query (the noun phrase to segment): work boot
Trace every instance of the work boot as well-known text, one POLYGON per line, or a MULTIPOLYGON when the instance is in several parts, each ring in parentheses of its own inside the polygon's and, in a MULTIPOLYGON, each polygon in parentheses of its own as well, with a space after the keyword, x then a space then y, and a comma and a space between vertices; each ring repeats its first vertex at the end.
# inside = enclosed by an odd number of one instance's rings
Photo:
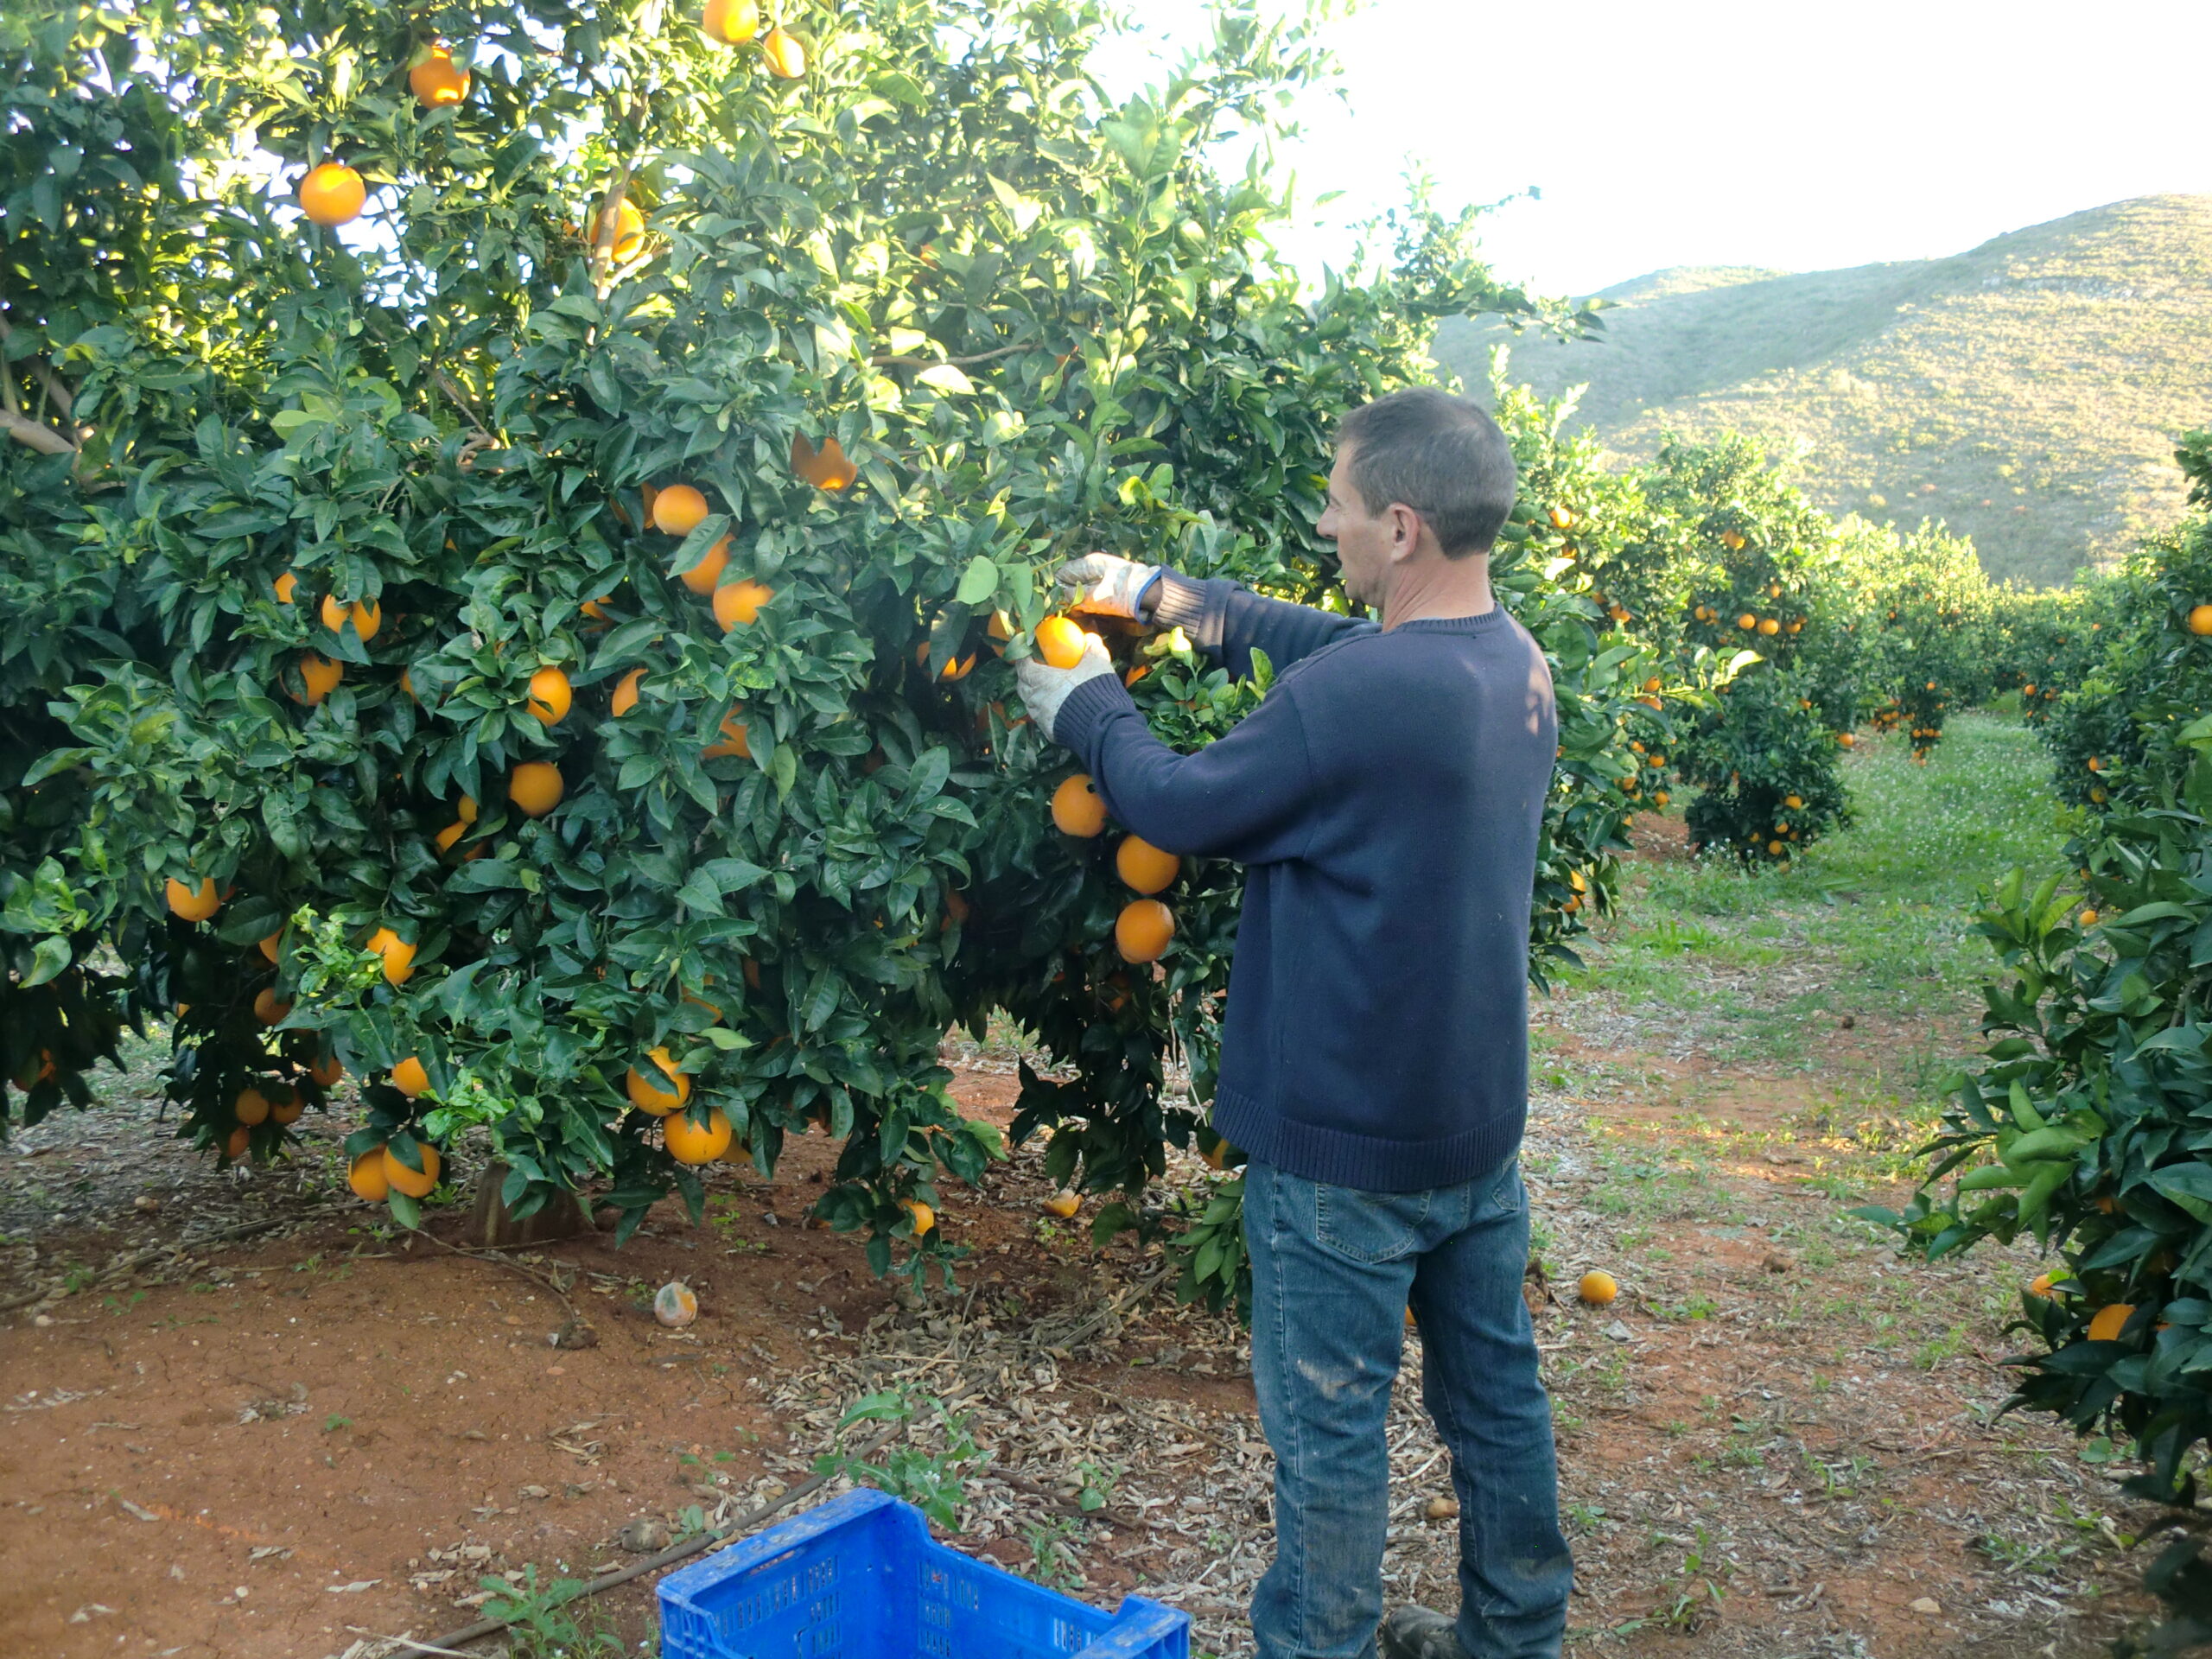
POLYGON ((1467 1659, 1456 1632, 1455 1620, 1416 1605, 1400 1607, 1390 1614, 1379 1631, 1380 1649, 1385 1659, 1467 1659))

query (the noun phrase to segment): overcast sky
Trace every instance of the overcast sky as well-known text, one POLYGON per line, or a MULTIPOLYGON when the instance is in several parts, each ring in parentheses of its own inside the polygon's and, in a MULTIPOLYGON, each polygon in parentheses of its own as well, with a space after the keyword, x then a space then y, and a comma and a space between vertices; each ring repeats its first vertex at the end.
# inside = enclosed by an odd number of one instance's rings
MULTIPOLYGON (((1578 295, 1672 264, 1731 264, 1802 270, 1953 254, 1998 233, 2133 195, 2212 192, 2212 126, 2206 124, 2205 65, 2212 60, 2212 0, 2106 0, 2100 5, 2018 0, 1579 0, 1570 7, 1459 0, 1371 0, 1357 16, 1331 26, 1350 106, 1317 99, 1295 164, 1305 210, 1288 245, 1306 267, 1344 261, 1343 220, 1395 200, 1409 162, 1432 173, 1445 206, 1496 200, 1535 186, 1542 200, 1514 203, 1490 220, 1484 245, 1499 275, 1578 295), (1334 188, 1346 198, 1316 212, 1313 197, 1334 188)), ((1115 52, 1109 82, 1136 77, 1141 48, 1115 52)))

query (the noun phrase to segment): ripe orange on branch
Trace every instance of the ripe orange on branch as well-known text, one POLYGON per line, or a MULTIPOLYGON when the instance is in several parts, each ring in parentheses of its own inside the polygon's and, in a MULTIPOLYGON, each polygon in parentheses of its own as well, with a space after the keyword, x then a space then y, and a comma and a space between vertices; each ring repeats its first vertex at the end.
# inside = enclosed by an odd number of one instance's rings
POLYGON ((702 596, 714 594, 727 565, 730 538, 725 534, 709 547, 698 563, 688 569, 678 573, 678 580, 693 594, 702 596))
POLYGON ((388 983, 397 986, 411 976, 416 945, 403 939, 390 926, 378 928, 363 948, 382 957, 382 972, 388 983))
POLYGON ((310 221, 324 228, 334 228, 359 217, 365 200, 365 185, 361 175, 350 166, 327 161, 308 172, 298 188, 297 199, 303 213, 310 221))
POLYGON ((2201 636, 2212 635, 2212 603, 2195 605, 2187 613, 2186 625, 2192 633, 2201 636))
POLYGON ((220 899, 213 879, 203 880, 195 890, 173 877, 166 881, 166 900, 169 910, 181 919, 195 923, 211 918, 219 907, 220 899))
POLYGON ((806 65, 805 53, 799 41, 779 26, 771 29, 761 43, 765 60, 772 73, 781 79, 798 79, 804 74, 806 65))
POLYGON ((765 584, 749 578, 722 585, 714 590, 713 610, 717 621, 727 634, 741 626, 749 626, 756 620, 762 607, 773 597, 773 590, 765 584))
POLYGON ((392 1069, 391 1080, 393 1086, 410 1099, 417 1097, 429 1089, 430 1083, 426 1068, 419 1058, 411 1056, 399 1061, 392 1069))
POLYGON ((642 213, 624 196, 602 203, 586 226, 585 238, 595 249, 603 245, 608 247, 615 262, 628 263, 643 251, 645 223, 642 213))
POLYGON ((658 492, 652 511, 654 527, 672 536, 686 536, 709 515, 709 503, 702 492, 687 484, 677 484, 658 492))
POLYGON ((1127 885, 1139 893, 1149 895, 1161 892, 1176 880, 1180 869, 1180 856, 1166 852, 1133 835, 1125 837, 1116 850, 1116 872, 1127 885))
POLYGON ((634 1107, 654 1116, 665 1116, 684 1104, 690 1098, 691 1078, 679 1069, 665 1046, 649 1050, 646 1057, 652 1070, 647 1074, 633 1065, 627 1070, 625 1090, 634 1107))
POLYGON ((466 99, 472 81, 468 70, 454 63, 449 46, 441 41, 419 48, 408 73, 409 87, 420 104, 428 108, 443 108, 457 105, 466 99))
POLYGON ((729 1120, 720 1109, 709 1109, 705 1124, 697 1123, 690 1112, 676 1113, 664 1116, 663 1132, 665 1147, 678 1162, 696 1166, 715 1161, 730 1147, 734 1132, 729 1120))
POLYGON ((390 1184, 385 1171, 383 1147, 376 1147, 351 1160, 348 1173, 348 1185, 358 1197, 372 1203, 383 1202, 388 1197, 390 1184))
POLYGON ((303 654, 300 661, 299 669, 304 689, 304 696, 298 699, 311 707, 318 705, 342 682, 344 671, 341 664, 313 652, 303 654))
POLYGON ((631 671, 619 682, 610 701, 611 712, 616 718, 628 714, 639 702, 639 687, 645 671, 642 667, 631 671))
POLYGON ((1087 839, 1102 834, 1107 823, 1107 809, 1088 774, 1077 774, 1063 781, 1052 797, 1051 813, 1054 825, 1065 834, 1087 839))
POLYGON ((704 758, 710 759, 732 757, 750 759, 751 753, 747 730, 738 718, 743 710, 737 709, 724 715, 720 726, 721 741, 706 746, 702 752, 704 758))
POLYGON ((416 1147, 423 1166, 419 1172, 407 1166, 388 1145, 382 1151, 383 1173, 388 1187, 410 1198, 421 1198, 428 1196, 436 1185, 442 1160, 435 1147, 427 1143, 417 1142, 416 1147))
MULTIPOLYGON (((805 482, 833 493, 849 488, 857 477, 857 467, 848 459, 837 437, 827 438, 818 451, 803 434, 793 434, 791 448, 791 463, 793 472, 805 482)), ((777 29, 770 37, 782 33, 777 29)))
POLYGON ((518 765, 509 781, 509 798, 515 806, 530 817, 542 817, 553 810, 563 796, 564 784, 557 766, 550 762, 532 761, 518 765))
POLYGON ((257 1126, 268 1119, 270 1109, 270 1102, 258 1090, 249 1088, 240 1092, 234 1101, 233 1113, 238 1123, 249 1127, 257 1126))
POLYGON ((572 687, 567 675, 557 667, 547 666, 540 669, 531 677, 526 707, 532 715, 548 727, 556 724, 570 711, 573 697, 572 687))
POLYGON ((751 41, 759 34, 760 19, 757 0, 707 0, 702 16, 702 29, 710 39, 727 45, 742 45, 751 41))
POLYGON ((381 624, 381 608, 375 600, 348 604, 327 594, 321 603, 319 613, 323 625, 334 633, 340 632, 350 620, 364 644, 374 637, 381 624))
POLYGON ((1115 928, 1116 946, 1124 960, 1136 964, 1157 960, 1165 952, 1175 935, 1174 916, 1166 905, 1154 899, 1139 899, 1125 906, 1117 918, 1115 928))

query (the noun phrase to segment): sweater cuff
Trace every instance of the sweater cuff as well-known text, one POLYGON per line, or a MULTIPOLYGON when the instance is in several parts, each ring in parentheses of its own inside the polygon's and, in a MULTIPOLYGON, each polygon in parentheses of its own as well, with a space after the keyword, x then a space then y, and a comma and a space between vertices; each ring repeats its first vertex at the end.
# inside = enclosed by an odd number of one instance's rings
POLYGON ((1133 699, 1116 675, 1104 673, 1076 687, 1067 696, 1054 721, 1054 739, 1089 764, 1100 731, 1108 720, 1119 712, 1137 713, 1133 699))
POLYGON ((1209 594, 1207 584, 1163 569, 1159 578, 1157 600, 1149 620, 1153 626, 1164 629, 1181 626, 1190 631, 1203 621, 1208 608, 1209 594))

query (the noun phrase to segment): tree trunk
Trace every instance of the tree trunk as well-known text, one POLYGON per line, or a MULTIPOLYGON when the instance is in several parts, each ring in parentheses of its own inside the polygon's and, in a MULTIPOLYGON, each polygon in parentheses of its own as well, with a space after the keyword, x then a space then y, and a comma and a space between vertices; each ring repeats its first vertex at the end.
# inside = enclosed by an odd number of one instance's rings
POLYGON ((557 1197, 528 1217, 515 1219, 501 1198, 501 1189, 509 1172, 505 1165, 495 1162, 488 1166, 479 1179, 468 1236, 475 1245, 499 1248, 547 1243, 572 1237, 595 1230, 588 1208, 579 1195, 567 1194, 557 1197))

